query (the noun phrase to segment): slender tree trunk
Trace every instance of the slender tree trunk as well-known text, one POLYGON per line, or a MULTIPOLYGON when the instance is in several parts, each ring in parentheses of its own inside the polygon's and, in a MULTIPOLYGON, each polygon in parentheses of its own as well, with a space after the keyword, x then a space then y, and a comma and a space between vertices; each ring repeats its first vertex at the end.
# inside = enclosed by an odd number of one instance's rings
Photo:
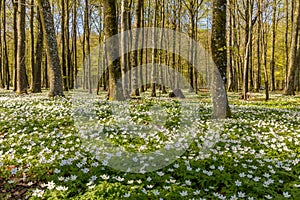
POLYGON ((272 46, 271 53, 270 70, 271 89, 270 87, 271 91, 275 91, 276 87, 275 78, 275 52, 276 34, 276 19, 277 5, 277 1, 275 0, 273 0, 273 8, 272 27, 272 46))
POLYGON ((61 49, 62 47, 61 52, 62 67, 63 77, 63 87, 64 91, 68 91, 68 79, 67 74, 66 57, 66 48, 65 27, 66 22, 65 17, 66 15, 65 0, 61 0, 62 15, 61 18, 61 49))
MULTIPOLYGON (((156 97, 156 94, 157 70, 155 65, 157 60, 157 50, 155 46, 152 51, 152 63, 151 80, 151 97, 156 97)), ((158 4, 158 0, 154 0, 154 8, 153 25, 154 29, 153 30, 153 41, 155 45, 156 43, 156 30, 155 28, 157 24, 157 16, 158 4)))
POLYGON ((40 11, 44 34, 45 35, 47 52, 49 60, 48 60, 50 67, 50 72, 49 76, 50 82, 50 90, 49 95, 50 97, 59 96, 64 96, 63 91, 62 80, 61 67, 59 58, 58 49, 56 38, 54 23, 53 14, 52 16, 49 0, 38 0, 38 3, 40 11))
POLYGON ((269 91, 268 76, 266 60, 267 49, 267 45, 265 35, 265 27, 263 19, 263 13, 262 15, 263 7, 262 0, 259 0, 259 15, 261 26, 260 39, 261 41, 262 61, 264 69, 264 73, 265 93, 265 100, 268 101, 269 99, 269 91))
MULTIPOLYGON (((1 88, 5 88, 5 83, 3 71, 5 70, 3 70, 4 66, 3 50, 2 39, 2 24, 0 19, 0 86, 1 88)), ((2 9, 2 4, 1 0, 0 1, 0 15, 1 17, 1 12, 3 12, 2 9)))
POLYGON ((259 91, 261 87, 261 47, 260 49, 261 45, 261 24, 262 24, 260 20, 260 18, 257 20, 259 20, 257 28, 257 36, 258 34, 257 41, 257 70, 255 84, 255 91, 258 92, 259 92, 259 91))
MULTIPOLYGON (((160 67, 159 78, 160 79, 159 81, 161 85, 162 93, 163 94, 167 94, 166 88, 166 84, 164 79, 164 75, 166 71, 165 69, 164 71, 162 67, 160 67)), ((161 12, 161 28, 164 28, 165 26, 165 0, 162 1, 161 12)), ((159 52, 159 63, 160 65, 163 64, 163 52, 161 49, 159 52)), ((161 31, 160 40, 160 46, 162 46, 164 38, 164 31, 161 31)))
POLYGON ((66 18, 66 25, 65 29, 66 39, 66 56, 67 74, 67 89, 73 89, 73 82, 74 80, 72 74, 73 73, 72 58, 70 46, 70 0, 66 0, 66 12, 65 10, 66 18))
MULTIPOLYGON (((144 68, 140 67, 139 74, 139 79, 140 91, 141 93, 145 92, 144 83, 143 69, 144 68)), ((141 28, 143 28, 145 27, 144 12, 144 4, 145 4, 144 0, 141 0, 141 28)), ((142 66, 143 64, 143 57, 144 51, 142 47, 139 51, 138 55, 139 57, 139 65, 142 66)), ((141 32, 141 36, 140 40, 142 44, 143 47, 144 45, 144 29, 142 33, 141 32)))
POLYGON ((85 7, 84 22, 84 26, 85 38, 86 46, 84 46, 86 55, 85 59, 85 63, 86 75, 84 75, 85 81, 90 94, 92 93, 91 76, 91 71, 90 54, 90 34, 89 19, 90 15, 89 8, 89 1, 87 0, 85 0, 85 7))
POLYGON ((289 0, 285 0, 285 5, 286 15, 285 13, 286 22, 285 39, 285 87, 287 84, 288 78, 288 74, 289 58, 289 0))
POLYGON ((18 43, 17 26, 17 16, 18 6, 17 2, 13 1, 13 23, 14 37, 14 41, 13 39, 14 43, 14 81, 13 79, 14 83, 14 89, 12 90, 16 91, 17 89, 17 53, 18 43))
POLYGON ((5 6, 6 4, 4 0, 3 1, 3 13, 2 11, 3 17, 3 45, 4 43, 3 51, 3 55, 2 59, 4 60, 3 63, 3 69, 5 69, 4 77, 6 86, 6 89, 9 90, 10 84, 10 75, 9 66, 8 51, 7 47, 6 30, 7 32, 6 25, 6 19, 7 15, 6 14, 6 10, 5 6))
MULTIPOLYGON (((113 60, 114 51, 115 52, 119 50, 119 49, 118 45, 112 46, 108 46, 107 44, 106 48, 108 60, 109 61, 114 61, 110 64, 108 68, 109 74, 109 89, 108 94, 109 100, 123 100, 124 98, 121 83, 118 83, 118 81, 121 77, 121 71, 120 62, 117 58, 117 60, 113 60)), ((116 2, 113 0, 104 0, 103 3, 104 7, 105 25, 104 29, 105 37, 108 38, 118 33, 118 26, 116 14, 116 2)))
MULTIPOLYGON (((126 53, 128 48, 128 42, 126 39, 124 34, 121 34, 121 66, 122 80, 123 94, 126 99, 129 97, 129 93, 127 89, 128 85, 128 75, 126 74, 128 71, 128 54, 126 53)), ((124 32, 128 30, 128 14, 129 10, 128 5, 128 0, 122 0, 121 3, 121 32, 124 32)))
POLYGON ((32 86, 32 92, 34 93, 38 93, 42 92, 41 87, 41 72, 43 53, 43 42, 44 40, 42 26, 39 9, 38 9, 37 13, 38 31, 36 44, 35 48, 36 52, 34 65, 34 80, 32 86))
POLYGON ((72 30, 72 44, 73 58, 73 62, 71 70, 71 83, 72 87, 71 88, 77 88, 78 84, 77 79, 78 70, 77 53, 77 6, 76 2, 73 2, 73 9, 72 30), (74 84, 74 80, 76 81, 74 84), (75 87, 74 86, 75 83, 75 87))
POLYGON ((244 64, 243 75, 243 79, 242 98, 246 101, 248 97, 247 93, 249 92, 249 87, 248 83, 249 79, 249 72, 250 50, 250 46, 252 34, 251 32, 252 30, 252 21, 250 5, 250 1, 248 1, 245 15, 246 15, 246 27, 245 32, 246 36, 245 39, 246 43, 245 47, 244 64))
MULTIPOLYGON (((139 96, 138 77, 138 51, 136 50, 132 52, 131 53, 131 62, 132 70, 131 68, 132 74, 132 86, 131 95, 135 96, 139 96)), ((135 26, 138 30, 141 26, 141 12, 143 3, 142 1, 144 0, 136 0, 135 22, 135 26)), ((139 38, 140 34, 139 31, 136 31, 136 35, 133 35, 133 45, 136 47, 134 48, 135 50, 137 46, 138 47, 139 38)))
POLYGON ((17 19, 18 39, 17 58, 17 94, 27 94, 27 88, 28 84, 26 76, 25 57, 25 9, 26 11, 25 4, 25 0, 18 0, 18 10, 17 19))
POLYGON ((233 56, 232 45, 231 47, 232 43, 232 21, 231 0, 227 0, 227 32, 226 30, 227 36, 226 35, 227 42, 227 48, 226 46, 227 52, 227 65, 228 77, 228 81, 227 85, 228 91, 234 91, 234 82, 233 69, 232 54, 233 56))
MULTIPOLYGON (((291 45, 290 54, 290 60, 288 74, 288 81, 285 90, 285 94, 288 95, 295 95, 295 80, 297 65, 297 63, 299 63, 297 59, 297 45, 299 38, 300 18, 300 5, 299 1, 296 1, 296 7, 295 18, 293 28, 291 45)), ((298 52, 299 54, 299 50, 298 48, 298 52)))
MULTIPOLYGON (((33 87, 35 79, 36 79, 35 74, 35 48, 34 43, 35 39, 34 34, 34 12, 35 6, 31 6, 30 11, 30 42, 31 40, 30 47, 31 65, 31 91, 33 91, 33 87)), ((31 5, 34 5, 34 0, 31 0, 31 5)), ((40 50, 41 49, 37 50, 40 51, 40 50)))

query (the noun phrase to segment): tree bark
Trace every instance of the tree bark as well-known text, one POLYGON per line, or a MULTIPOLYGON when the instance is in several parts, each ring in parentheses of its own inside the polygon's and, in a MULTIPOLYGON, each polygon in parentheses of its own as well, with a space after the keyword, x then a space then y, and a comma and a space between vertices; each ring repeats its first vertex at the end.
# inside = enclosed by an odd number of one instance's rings
POLYGON ((8 53, 7 43, 6 32, 7 31, 6 24, 6 19, 7 15, 6 14, 6 10, 5 6, 6 4, 4 0, 3 2, 3 10, 2 15, 3 13, 3 45, 4 43, 3 50, 3 55, 2 60, 3 58, 3 65, 4 73, 3 73, 5 81, 6 89, 9 90, 10 86, 10 77, 8 53))
MULTIPOLYGON (((121 68, 122 78, 123 94, 126 99, 129 97, 129 93, 127 89, 128 87, 128 75, 126 74, 128 71, 128 53, 127 55, 128 42, 124 36, 126 35, 122 34, 121 35, 121 68)), ((121 32, 124 32, 128 30, 128 15, 129 9, 128 4, 128 0, 122 0, 121 3, 121 32)))
POLYGON ((64 96, 63 91, 62 79, 61 68, 59 57, 55 31, 53 15, 52 16, 49 0, 38 0, 39 10, 40 8, 41 19, 43 27, 43 29, 46 41, 46 45, 50 68, 49 81, 50 79, 50 88, 49 97, 62 96, 64 96))
POLYGON ((41 18, 40 17, 40 12, 38 8, 37 14, 38 28, 37 39, 35 49, 36 50, 34 66, 34 78, 32 86, 32 92, 34 93, 38 93, 42 92, 41 87, 41 72, 43 53, 43 44, 44 38, 43 34, 41 18))
POLYGON ((18 6, 17 21, 18 39, 17 58, 17 91, 16 89, 17 94, 27 94, 27 88, 28 84, 26 75, 25 58, 25 39, 26 41, 25 34, 25 9, 26 11, 25 4, 25 0, 18 0, 18 6))
POLYGON ((277 5, 277 1, 275 0, 273 0, 273 6, 272 11, 273 9, 272 24, 272 43, 271 56, 270 67, 270 71, 271 91, 275 91, 276 87, 275 78, 275 50, 276 44, 275 46, 276 40, 276 23, 277 23, 276 19, 277 5))
POLYGON ((299 52, 300 51, 297 47, 297 45, 299 38, 300 18, 300 5, 299 1, 296 1, 296 6, 295 18, 293 28, 291 45, 290 52, 290 58, 288 74, 288 81, 285 90, 285 94, 288 95, 295 95, 295 80, 297 65, 299 63, 297 59, 299 52))
MULTIPOLYGON (((155 65, 157 62, 157 50, 155 46, 152 51, 152 63, 151 80, 151 97, 156 97, 156 92, 157 74, 157 69, 155 65)), ((155 28, 157 24, 157 16, 158 4, 158 0, 154 0, 154 8, 153 25, 153 41, 155 45, 156 43, 156 30, 155 28)))
MULTIPOLYGON (((214 0, 213 3, 213 11, 212 28, 211 47, 212 53, 212 57, 218 69, 222 79, 225 88, 226 82, 226 70, 227 66, 226 43, 226 11, 227 1, 225 0, 214 0)), ((227 113, 222 113, 221 115, 225 117, 231 117, 231 113, 230 108, 228 102, 226 90, 224 89, 225 94, 225 101, 227 101, 222 103, 227 107, 226 112, 227 113)), ((217 90, 219 89, 218 87, 217 90)))
POLYGON ((61 53, 62 66, 63 78, 63 87, 64 91, 68 91, 68 79, 67 74, 66 57, 66 48, 65 27, 66 22, 65 17, 66 15, 65 2, 66 4, 65 0, 61 0, 62 15, 61 18, 61 42, 62 46, 61 53))
MULTIPOLYGON (((131 68, 132 74, 132 84, 131 95, 134 96, 139 96, 138 77, 138 52, 139 51, 135 50, 132 52, 131 53, 131 62, 132 70, 131 68)), ((135 22, 135 28, 137 28, 137 29, 141 28, 141 13, 143 2, 143 0, 136 0, 135 22)), ((139 39, 140 35, 139 31, 135 31, 136 34, 132 36, 133 38, 133 44, 135 48, 133 49, 136 49, 138 46, 139 39)))
MULTIPOLYGON (((108 60, 113 62, 108 67, 109 77, 109 81, 108 96, 109 100, 124 100, 124 98, 122 88, 122 84, 117 81, 120 80, 121 76, 121 72, 120 63, 119 59, 113 61, 113 56, 115 51, 116 53, 119 49, 119 45, 109 46, 107 44, 106 48, 108 60)), ((105 38, 109 38, 118 33, 118 26, 116 14, 116 4, 115 0, 105 0, 103 1, 104 9, 105 26, 104 28, 105 38)))

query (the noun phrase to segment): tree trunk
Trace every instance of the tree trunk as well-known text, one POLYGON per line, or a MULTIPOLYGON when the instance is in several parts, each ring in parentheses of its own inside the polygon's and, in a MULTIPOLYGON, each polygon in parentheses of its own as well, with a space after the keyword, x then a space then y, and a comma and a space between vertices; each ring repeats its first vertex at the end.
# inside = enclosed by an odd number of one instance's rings
MULTIPOLYGON (((154 47, 152 51, 152 63, 151 80, 151 97, 156 97, 156 93, 157 71, 155 64, 157 63, 157 50, 155 46, 154 47)), ((156 43, 156 30, 155 28, 157 24, 157 16, 158 4, 158 0, 154 0, 154 8, 153 25, 153 41, 155 45, 156 43)))
MULTIPOLYGON (((299 1, 296 1, 296 6, 295 18, 293 28, 291 45, 290 52, 290 58, 288 74, 288 81, 285 90, 285 94, 288 95, 295 95, 295 79, 297 66, 298 62, 297 57, 297 45, 299 37, 300 19, 300 5, 299 1)), ((299 53, 299 48, 298 50, 298 55, 299 53)))
MULTIPOLYGON (((3 68, 4 68, 3 63, 4 65, 3 60, 4 62, 3 53, 2 37, 2 24, 0 20, 0 87, 3 88, 5 87, 5 82, 3 72, 4 71, 3 68)), ((1 0, 0 1, 0 15, 2 11, 2 4, 1 0)))
POLYGON ((8 51, 7 46, 6 31, 6 10, 5 6, 6 4, 4 0, 3 2, 3 13, 2 11, 3 17, 3 45, 4 43, 3 50, 3 58, 2 56, 3 62, 3 68, 5 73, 3 73, 4 77, 3 78, 5 79, 6 89, 9 90, 10 84, 10 75, 9 66, 8 51))
POLYGON ((41 19, 43 27, 43 29, 46 41, 45 43, 46 45, 50 68, 50 72, 49 76, 50 82, 50 90, 49 95, 50 97, 59 96, 64 96, 63 92, 62 79, 61 69, 59 57, 55 31, 53 15, 52 16, 49 0, 38 0, 39 10, 40 8, 41 19))
POLYGON ((266 60, 267 49, 267 45, 265 37, 265 26, 264 24, 262 11, 263 9, 262 0, 259 0, 259 15, 261 26, 260 24, 261 31, 259 36, 261 41, 262 61, 264 68, 264 80, 265 86, 264 84, 265 90, 265 100, 268 101, 269 99, 269 91, 268 76, 266 60))
MULTIPOLYGON (((212 28, 211 47, 212 53, 212 57, 218 69, 222 79, 225 88, 226 82, 226 67, 227 62, 226 47, 226 11, 227 1, 225 0, 214 0, 213 3, 213 11, 212 28)), ((224 88, 225 101, 227 102, 222 102, 222 104, 226 106, 225 113, 221 113, 220 112, 221 116, 227 117, 230 117, 231 115, 230 107, 229 107, 226 90, 224 88)), ((220 89, 217 85, 216 90, 220 89)))
POLYGON ((38 27, 38 31, 36 45, 35 49, 36 49, 35 61, 34 64, 35 64, 34 71, 34 78, 32 88, 32 92, 34 93, 38 93, 42 92, 41 89, 41 72, 43 53, 43 44, 44 38, 43 34, 41 18, 40 17, 40 12, 38 8, 37 15, 38 27))
MULTIPOLYGON (((124 34, 121 34, 121 66, 122 80, 123 94, 126 99, 129 97, 129 93, 127 89, 128 87, 128 75, 126 74, 128 71, 128 53, 127 55, 128 42, 126 39, 124 34)), ((128 14, 129 10, 128 5, 128 0, 122 0, 121 3, 121 32, 124 32, 128 30, 128 14)))
POLYGON ((65 29, 66 39, 66 56, 67 74, 67 89, 73 89, 73 82, 74 80, 72 74, 73 73, 72 58, 70 47, 70 0, 66 0, 66 12, 65 10, 66 18, 66 25, 65 29))
POLYGON ((75 1, 73 4, 73 8, 72 29, 72 45, 73 57, 73 61, 71 71, 71 80, 72 89, 77 88, 78 85, 77 80, 78 82, 77 76, 78 72, 77 51, 77 5, 75 1), (74 80, 76 81, 74 84, 74 80), (74 86, 75 83, 75 88, 74 86))
POLYGON ((26 41, 25 34, 25 10, 26 12, 25 4, 25 0, 18 0, 18 6, 17 21, 18 39, 17 58, 17 94, 27 94, 27 88, 28 84, 26 76, 25 57, 25 39, 26 41))
MULTIPOLYGON (((113 61, 113 57, 115 51, 116 53, 119 49, 118 45, 111 46, 107 45, 106 48, 108 61, 112 61, 112 62, 113 63, 108 66, 109 78, 109 87, 108 94, 109 100, 123 100, 124 98, 121 83, 118 83, 118 81, 121 77, 121 72, 120 63, 119 59, 113 61)), ((105 38, 109 38, 118 33, 118 26, 116 14, 116 4, 115 0, 105 0, 103 1, 104 9, 105 26, 104 28, 105 38)))
MULTIPOLYGON (((31 64, 31 92, 33 89, 34 82, 36 77, 35 76, 35 48, 34 43, 35 39, 34 34, 34 12, 35 6, 32 6, 30 9, 30 43, 30 52, 31 60, 30 58, 31 64)), ((32 0, 31 1, 31 5, 34 5, 34 1, 32 0)), ((40 51, 40 50, 41 49, 37 50, 40 51)))
POLYGON ((88 0, 85 0, 85 5, 84 22, 84 26, 85 38, 86 46, 82 48, 85 48, 86 57, 84 58, 85 60, 84 65, 86 66, 84 67, 86 70, 86 75, 84 75, 85 81, 86 84, 90 94, 92 93, 91 73, 90 48, 90 34, 89 19, 90 15, 89 8, 89 4, 88 0))
MULTIPOLYGON (((139 96, 138 77, 138 52, 139 51, 135 50, 132 52, 131 53, 131 62, 132 70, 131 68, 132 74, 132 84, 131 95, 135 96, 139 96)), ((135 22, 135 28, 139 29, 141 26, 141 12, 143 3, 142 1, 144 0, 136 0, 135 22)), ((131 37, 133 37, 133 41, 134 49, 136 49, 138 46, 139 38, 140 34, 139 31, 135 31, 136 34, 131 37)))
POLYGON ((286 22, 285 39, 285 87, 287 84, 288 78, 288 74, 289 58, 289 0, 285 0, 285 5, 286 15, 285 13, 286 22))
POLYGON ((14 41, 13 39, 14 43, 14 81, 13 79, 14 83, 14 89, 12 90, 16 91, 17 89, 17 53, 18 43, 17 26, 17 15, 18 7, 18 3, 14 1, 13 4, 13 23, 14 41))
POLYGON ((275 91, 276 87, 275 78, 275 52, 276 34, 276 20, 277 4, 276 0, 273 0, 273 8, 272 27, 272 43, 271 56, 270 67, 270 71, 271 91, 275 91))
POLYGON ((66 4, 65 0, 61 0, 62 15, 61 18, 61 42, 62 46, 61 53, 62 66, 63 78, 63 87, 64 91, 68 91, 68 79, 67 74, 66 57, 66 48, 65 27, 66 22, 65 17, 66 15, 65 2, 66 4))
MULTIPOLYGON (((144 83, 143 69, 141 66, 139 69, 139 79, 140 91, 141 93, 145 92, 144 83)), ((145 27, 144 12, 144 2, 145 4, 144 0, 142 0, 141 3, 141 28, 143 28, 145 27)), ((139 57, 139 65, 142 66, 143 64, 143 55, 144 51, 142 47, 139 51, 138 55, 139 57)), ((141 34, 141 36, 140 41, 142 42, 142 46, 144 46, 144 30, 141 34)))

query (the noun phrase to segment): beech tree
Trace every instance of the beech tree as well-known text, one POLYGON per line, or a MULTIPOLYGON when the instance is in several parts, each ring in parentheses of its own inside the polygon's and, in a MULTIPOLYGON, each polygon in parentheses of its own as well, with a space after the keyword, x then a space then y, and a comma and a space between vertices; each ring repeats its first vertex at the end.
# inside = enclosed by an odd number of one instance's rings
POLYGON ((299 39, 300 19, 300 2, 298 1, 296 1, 296 7, 295 18, 293 26, 294 32, 293 30, 291 45, 290 54, 290 58, 288 74, 287 83, 285 90, 285 94, 288 95, 295 95, 296 76, 297 66, 298 68, 300 62, 299 61, 300 56, 299 39))
POLYGON ((27 94, 27 90, 28 84, 26 75, 25 58, 25 50, 26 52, 25 45, 25 0, 18 0, 18 4, 17 21, 18 41, 17 54, 17 86, 16 90, 17 94, 27 94))
POLYGON ((45 37, 45 44, 47 51, 47 55, 49 59, 50 73, 49 75, 50 87, 49 97, 60 96, 64 96, 63 91, 62 78, 60 61, 58 52, 58 48, 56 38, 54 23, 53 15, 51 12, 51 7, 49 1, 50 0, 38 0, 38 4, 40 11, 41 19, 44 33, 45 37))
MULTIPOLYGON (((217 67, 221 76, 224 85, 226 85, 226 74, 227 62, 226 41, 226 11, 227 1, 225 0, 214 0, 213 3, 213 10, 212 29, 211 44, 212 56, 213 60, 217 67)), ((226 105, 227 109, 226 114, 222 115, 230 118, 231 114, 230 107, 229 108, 227 97, 226 90, 225 92, 226 98, 225 98, 227 102, 221 102, 226 105)))
MULTIPOLYGON (((112 61, 112 64, 108 65, 109 79, 108 96, 109 100, 123 100, 124 98, 122 89, 122 85, 117 81, 121 79, 121 70, 120 63, 119 59, 113 60, 114 51, 115 52, 117 52, 119 47, 118 45, 108 46, 107 44, 106 48, 108 61, 112 61)), ((104 0, 103 2, 105 23, 104 32, 106 38, 109 38, 118 33, 118 26, 116 14, 116 1, 114 0, 104 0)))

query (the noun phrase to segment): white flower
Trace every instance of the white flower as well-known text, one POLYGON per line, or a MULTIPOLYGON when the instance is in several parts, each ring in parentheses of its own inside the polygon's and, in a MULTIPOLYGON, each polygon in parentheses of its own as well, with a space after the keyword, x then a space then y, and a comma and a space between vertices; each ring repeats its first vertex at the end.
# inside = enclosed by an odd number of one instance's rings
POLYGON ((11 171, 12 176, 13 175, 17 175, 15 174, 19 171, 18 170, 17 168, 12 168, 11 171))
POLYGON ((130 197, 130 192, 126 193, 125 193, 123 197, 128 198, 130 197))
POLYGON ((242 186, 242 182, 238 180, 236 180, 235 183, 236 186, 238 187, 242 186))
POLYGON ((73 181, 75 181, 77 178, 77 176, 75 175, 71 175, 70 179, 73 181))
POLYGON ((160 171, 161 172, 157 172, 158 175, 160 176, 164 176, 164 173, 160 171))
POLYGON ((37 197, 42 197, 44 193, 44 191, 37 188, 38 189, 33 190, 32 196, 37 197))
POLYGON ((56 190, 61 191, 67 191, 68 189, 68 187, 62 186, 58 186, 57 185, 56 190))
POLYGON ((179 163, 178 165, 177 163, 172 166, 175 168, 179 168, 179 163))
POLYGON ((124 181, 124 178, 123 178, 119 176, 118 175, 115 179, 120 182, 124 181))
POLYGON ((283 196, 286 198, 288 198, 292 196, 287 192, 283 192, 283 196))
POLYGON ((90 179, 91 181, 95 181, 97 178, 97 176, 92 176, 90 179))
POLYGON ((261 178, 259 177, 255 177, 252 179, 256 182, 259 182, 261 178))
POLYGON ((187 196, 188 194, 188 192, 186 191, 181 191, 180 194, 182 196, 187 196))
POLYGON ((192 184, 190 180, 187 180, 185 181, 186 185, 191 186, 191 184, 192 184))
POLYGON ((47 183, 47 187, 49 190, 53 190, 55 187, 55 183, 52 181, 47 183))
POLYGON ((107 180, 111 177, 105 174, 104 174, 100 176, 103 180, 107 180))
POLYGON ((238 192, 238 197, 243 198, 245 198, 245 193, 241 192, 238 192))
POLYGON ((223 171, 224 169, 224 167, 223 166, 219 166, 218 169, 219 171, 223 171))
POLYGON ((192 193, 195 195, 199 195, 200 194, 200 190, 196 190, 196 191, 192 193))
POLYGON ((156 196, 157 196, 161 193, 157 190, 154 190, 152 193, 156 196))
POLYGON ((238 175, 242 178, 243 178, 247 175, 243 172, 238 175))
POLYGON ((238 200, 237 196, 235 195, 233 196, 232 197, 231 195, 230 200, 238 200))
POLYGON ((268 195, 265 195, 265 198, 270 199, 272 199, 272 196, 268 195))
POLYGON ((151 177, 147 177, 146 181, 147 180, 149 182, 153 179, 151 177))

